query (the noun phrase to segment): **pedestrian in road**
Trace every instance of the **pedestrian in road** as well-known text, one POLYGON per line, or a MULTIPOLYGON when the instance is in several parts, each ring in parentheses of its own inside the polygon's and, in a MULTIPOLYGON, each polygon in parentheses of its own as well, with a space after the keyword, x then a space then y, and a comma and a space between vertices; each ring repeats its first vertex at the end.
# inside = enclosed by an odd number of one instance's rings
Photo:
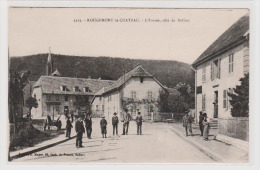
POLYGON ((123 134, 121 135, 128 135, 128 133, 129 123, 132 119, 131 115, 128 113, 128 109, 125 109, 125 112, 123 118, 123 134))
POLYGON ((202 113, 202 111, 200 111, 199 120, 199 125, 201 133, 201 136, 203 136, 203 130, 204 128, 203 123, 204 117, 202 113))
POLYGON ((66 137, 69 138, 70 138, 71 132, 71 128, 73 128, 73 126, 70 120, 70 117, 68 117, 66 123, 66 137))
POLYGON ((102 116, 102 118, 100 122, 101 132, 103 139, 105 137, 106 138, 107 131, 106 127, 107 125, 107 121, 105 120, 105 116, 102 116))
POLYGON ((202 114, 204 115, 203 126, 204 126, 203 135, 203 139, 206 141, 208 141, 209 129, 210 127, 207 115, 206 113, 202 114))
POLYGON ((186 138, 188 135, 188 129, 189 131, 191 136, 193 136, 192 129, 192 119, 190 115, 188 115, 188 111, 186 111, 184 116, 183 119, 183 127, 185 128, 186 134, 186 138))
POLYGON ((89 112, 86 116, 85 121, 85 125, 87 134, 87 138, 90 139, 91 139, 92 127, 92 120, 90 115, 89 112))
POLYGON ((116 131, 116 135, 118 135, 118 125, 119 121, 118 120, 117 113, 115 112, 112 118, 113 134, 113 137, 115 135, 115 131, 116 131))
POLYGON ((50 126, 52 121, 51 122, 51 118, 49 114, 48 113, 46 120, 45 118, 44 129, 45 131, 47 126, 48 126, 48 130, 50 130, 50 126))
POLYGON ((138 112, 138 114, 136 118, 137 128, 137 135, 142 135, 142 119, 141 112, 138 112))
POLYGON ((82 144, 82 137, 84 132, 85 134, 85 130, 82 119, 80 118, 82 117, 79 117, 75 124, 75 129, 77 134, 76 141, 76 146, 77 148, 82 147, 83 147, 82 144))

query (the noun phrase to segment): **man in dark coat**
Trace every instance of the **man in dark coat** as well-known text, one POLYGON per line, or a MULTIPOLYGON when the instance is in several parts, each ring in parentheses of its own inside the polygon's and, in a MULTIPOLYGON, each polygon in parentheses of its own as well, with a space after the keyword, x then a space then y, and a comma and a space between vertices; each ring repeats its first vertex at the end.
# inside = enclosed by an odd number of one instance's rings
POLYGON ((73 128, 72 124, 70 120, 70 117, 68 117, 66 123, 66 137, 70 138, 71 132, 71 128, 73 128))
POLYGON ((114 135, 115 135, 115 131, 116 131, 116 135, 118 135, 118 123, 119 121, 118 120, 117 113, 115 112, 113 117, 112 118, 113 134, 114 135))
POLYGON ((128 113, 128 109, 125 109, 125 114, 123 118, 123 134, 121 135, 128 135, 128 133, 129 123, 132 119, 131 115, 128 113))
POLYGON ((200 111, 199 120, 199 125, 201 133, 201 136, 203 136, 203 130, 204 128, 203 123, 204 117, 202 113, 202 111, 200 111))
POLYGON ((186 134, 186 138, 188 135, 188 129, 191 135, 192 136, 193 136, 192 129, 192 119, 190 115, 189 116, 187 111, 186 111, 184 116, 183 117, 183 127, 185 128, 186 134))
POLYGON ((82 119, 79 117, 75 124, 75 129, 77 134, 76 143, 76 147, 83 147, 82 144, 82 137, 84 132, 85 134, 85 130, 82 119))
POLYGON ((92 127, 92 120, 90 114, 87 114, 85 120, 85 125, 88 139, 91 139, 92 127))
POLYGON ((139 111, 137 116, 136 116, 137 130, 137 135, 142 135, 142 117, 140 112, 139 111))
POLYGON ((107 131, 106 127, 107 125, 107 121, 105 120, 105 116, 102 116, 102 118, 100 122, 101 132, 101 133, 104 139, 104 136, 106 138, 107 131))

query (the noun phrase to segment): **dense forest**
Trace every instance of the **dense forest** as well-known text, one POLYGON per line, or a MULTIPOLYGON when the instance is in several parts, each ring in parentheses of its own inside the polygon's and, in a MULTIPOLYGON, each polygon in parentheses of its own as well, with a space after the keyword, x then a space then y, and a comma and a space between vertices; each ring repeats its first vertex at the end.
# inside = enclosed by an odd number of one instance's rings
MULTIPOLYGON (((116 80, 123 75, 124 71, 129 71, 139 64, 157 79, 164 85, 168 87, 173 87, 180 82, 184 83, 189 84, 194 88, 194 72, 189 64, 184 63, 176 61, 160 60, 152 60, 130 59, 121 58, 105 57, 94 57, 76 56, 72 56, 56 54, 51 54, 54 62, 54 71, 56 68, 60 72, 61 76, 68 77, 72 77, 87 78, 90 76, 94 79, 100 78, 105 79, 116 80)), ((15 72, 13 71, 22 72, 29 70, 32 72, 29 79, 32 80, 36 80, 42 75, 46 75, 46 66, 47 58, 48 54, 39 54, 35 55, 20 57, 10 57, 10 72, 15 72)))

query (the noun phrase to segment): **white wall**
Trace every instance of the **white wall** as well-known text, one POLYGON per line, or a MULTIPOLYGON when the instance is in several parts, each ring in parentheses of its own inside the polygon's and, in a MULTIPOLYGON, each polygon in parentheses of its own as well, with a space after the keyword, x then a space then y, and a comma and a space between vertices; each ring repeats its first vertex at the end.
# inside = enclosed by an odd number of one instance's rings
POLYGON ((228 109, 224 108, 223 107, 223 90, 227 90, 230 88, 234 88, 235 86, 240 84, 240 83, 239 79, 243 77, 244 77, 244 70, 246 69, 244 65, 244 59, 245 51, 248 51, 248 47, 244 44, 241 45, 227 52, 197 67, 197 87, 202 85, 202 93, 197 95, 197 115, 200 115, 198 114, 202 109, 202 94, 204 94, 206 94, 206 108, 205 112, 207 113, 209 118, 213 118, 214 108, 213 101, 214 103, 214 91, 218 91, 218 117, 231 117, 230 110, 230 106, 228 103, 228 109), (221 60, 221 75, 220 79, 216 79, 212 81, 211 80, 211 73, 210 62, 218 58, 222 59, 221 60), (228 57, 232 52, 234 55, 234 69, 233 73, 229 73, 229 57, 228 57), (205 65, 206 69, 206 81, 204 84, 202 81, 202 69, 205 65))

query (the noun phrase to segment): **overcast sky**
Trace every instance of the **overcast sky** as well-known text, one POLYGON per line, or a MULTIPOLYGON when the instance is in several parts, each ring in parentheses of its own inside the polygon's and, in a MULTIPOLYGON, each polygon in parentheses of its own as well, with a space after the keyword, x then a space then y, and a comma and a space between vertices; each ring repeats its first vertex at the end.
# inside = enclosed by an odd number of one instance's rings
POLYGON ((174 60, 191 63, 215 40, 227 29, 242 16, 249 12, 245 9, 140 9, 98 8, 11 8, 9 11, 9 50, 10 56, 19 56, 30 55, 48 52, 50 45, 52 53, 68 55, 91 56, 104 56, 119 57, 137 59, 157 59, 174 60), (101 19, 113 19, 113 22, 87 22, 87 20, 92 18, 101 19), (145 22, 145 19, 159 19, 161 22, 145 22), (138 19, 138 22, 127 22, 127 18, 138 19), (175 22, 162 22, 166 19, 175 20, 175 22), (82 22, 74 22, 74 19, 81 19, 82 22), (188 22, 178 22, 178 19, 186 20, 188 22), (120 22, 115 22, 117 18, 120 22))

